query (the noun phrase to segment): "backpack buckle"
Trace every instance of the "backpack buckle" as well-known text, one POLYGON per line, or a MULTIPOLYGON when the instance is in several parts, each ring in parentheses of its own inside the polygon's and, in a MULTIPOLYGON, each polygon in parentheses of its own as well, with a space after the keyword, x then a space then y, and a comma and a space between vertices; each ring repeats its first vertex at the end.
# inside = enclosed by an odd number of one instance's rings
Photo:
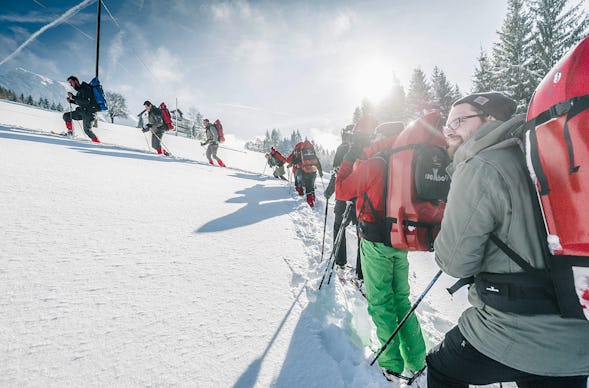
POLYGON ((554 105, 549 109, 550 113, 550 117, 553 118, 558 117, 566 113, 572 108, 573 104, 572 98, 568 100, 554 105))

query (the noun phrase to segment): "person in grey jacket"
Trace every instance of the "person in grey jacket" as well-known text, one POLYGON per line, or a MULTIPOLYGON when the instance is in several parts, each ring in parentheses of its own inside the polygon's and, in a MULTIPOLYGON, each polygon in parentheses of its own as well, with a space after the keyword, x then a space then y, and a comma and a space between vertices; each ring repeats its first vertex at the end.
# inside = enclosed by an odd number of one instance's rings
POLYGON ((150 131, 152 135, 152 146, 158 154, 162 154, 169 157, 169 152, 163 148, 161 143, 163 135, 167 131, 167 127, 163 120, 161 110, 152 104, 150 101, 146 100, 144 103, 144 107, 148 114, 148 124, 142 128, 142 132, 146 132, 150 131))
MULTIPOLYGON (((455 102, 450 112, 444 132, 453 161, 448 170, 452 179, 447 205, 439 234, 434 245, 436 262, 445 273, 458 278, 476 277, 482 273, 505 274, 522 273, 522 269, 489 238, 493 233, 535 268, 545 268, 540 235, 535 226, 534 202, 528 181, 529 177, 521 151, 521 141, 510 136, 511 131, 524 123, 524 115, 512 116, 516 109, 516 102, 500 93, 490 92, 469 95, 455 102)), ((473 305, 462 313, 457 326, 447 333, 442 343, 431 351, 427 358, 429 388, 467 388, 469 384, 484 385, 498 382, 515 381, 520 388, 559 387, 586 388, 589 371, 589 321, 565 319, 556 314, 536 314, 530 315, 504 311, 484 303, 476 287, 470 286, 469 301, 473 305)))
POLYGON ((208 145, 206 152, 206 156, 209 162, 209 164, 214 165, 213 158, 217 160, 218 164, 222 167, 227 167, 224 163, 217 155, 217 151, 219 147, 219 137, 217 129, 214 124, 205 118, 203 121, 203 125, 205 128, 206 140, 200 144, 203 146, 208 145))

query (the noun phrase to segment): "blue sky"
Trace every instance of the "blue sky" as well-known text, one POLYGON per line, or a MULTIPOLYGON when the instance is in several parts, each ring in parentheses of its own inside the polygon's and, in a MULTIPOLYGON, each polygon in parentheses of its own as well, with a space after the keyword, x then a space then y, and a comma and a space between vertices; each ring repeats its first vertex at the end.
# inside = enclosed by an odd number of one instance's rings
MULTIPOLYGON (((294 129, 325 143, 328 134, 334 134, 351 121, 353 111, 365 96, 376 100, 387 90, 394 72, 406 89, 412 70, 418 66, 429 75, 436 64, 444 71, 451 82, 459 84, 463 92, 470 90, 470 82, 480 47, 490 48, 505 15, 506 0, 444 0, 286 1, 106 0, 105 4, 116 19, 116 24, 103 8, 102 16, 100 63, 100 77, 105 89, 121 93, 126 97, 131 112, 138 113, 144 100, 163 101, 174 107, 176 98, 182 110, 194 105, 206 118, 221 118, 227 131, 247 140, 263 133, 266 129, 279 128, 284 136, 294 129)), ((19 66, 63 82, 71 73, 89 81, 95 71, 96 2, 91 0, 0 0, 0 63, 0 74, 19 66), (20 46, 43 27, 57 20, 77 5, 82 9, 77 14, 39 34, 20 52, 6 60, 20 46)))

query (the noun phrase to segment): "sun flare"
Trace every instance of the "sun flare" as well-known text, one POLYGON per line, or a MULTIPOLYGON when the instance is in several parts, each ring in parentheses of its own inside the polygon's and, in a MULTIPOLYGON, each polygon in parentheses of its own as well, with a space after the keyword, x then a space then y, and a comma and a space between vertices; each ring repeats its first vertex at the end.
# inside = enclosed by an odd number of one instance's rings
POLYGON ((369 59, 361 60, 351 69, 350 82, 350 91, 356 99, 362 99, 367 98, 373 102, 377 102, 382 99, 390 92, 394 76, 392 65, 388 61, 381 59, 369 59))

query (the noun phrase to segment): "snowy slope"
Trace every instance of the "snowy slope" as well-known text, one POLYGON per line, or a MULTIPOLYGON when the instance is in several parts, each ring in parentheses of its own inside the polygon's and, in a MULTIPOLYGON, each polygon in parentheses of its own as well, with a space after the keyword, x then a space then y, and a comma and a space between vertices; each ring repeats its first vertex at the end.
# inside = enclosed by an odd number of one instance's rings
POLYGON ((41 98, 47 98, 50 104, 52 103, 66 105, 65 97, 69 88, 67 82, 58 82, 48 78, 19 67, 6 73, 0 75, 0 86, 13 90, 18 95, 23 94, 25 98, 30 95, 36 102, 41 98))
MULTIPOLYGON (((0 386, 129 386, 270 387, 390 387, 376 366, 368 365, 378 347, 363 297, 355 289, 336 280, 317 290, 331 247, 332 211, 329 215, 325 260, 320 264, 325 200, 312 210, 282 182, 263 174, 265 161, 262 154, 221 149, 219 154, 230 168, 209 167, 197 141, 167 136, 163 140, 178 158, 167 158, 148 152, 144 135, 136 128, 100 123, 96 133, 104 144, 92 144, 77 127, 77 139, 71 140, 48 133, 63 130, 61 115, 0 100, 0 235, 3 243, 0 256, 0 386)), ((464 292, 451 299, 443 288, 454 281, 444 275, 417 311, 430 348, 452 327, 467 304, 464 292)), ((411 283, 414 300, 438 270, 430 253, 411 254, 411 283)), ((348 232, 349 257, 354 256, 355 237, 351 228, 348 232)), ((228 133, 227 147, 241 149, 228 133)), ((318 182, 320 199, 323 184, 318 182)))

